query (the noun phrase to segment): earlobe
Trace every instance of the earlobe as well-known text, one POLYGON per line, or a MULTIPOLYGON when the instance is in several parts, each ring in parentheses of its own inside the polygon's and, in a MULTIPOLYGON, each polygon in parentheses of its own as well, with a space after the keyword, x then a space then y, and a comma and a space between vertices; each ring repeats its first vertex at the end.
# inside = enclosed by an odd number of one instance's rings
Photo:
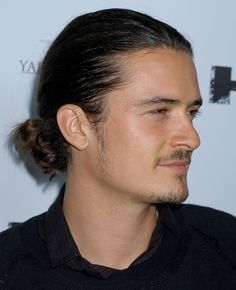
POLYGON ((71 104, 66 104, 59 108, 58 112, 57 113, 57 120, 58 126, 62 134, 68 143, 70 144, 79 150, 84 150, 87 148, 89 141, 88 134, 89 136, 89 122, 86 115, 82 109, 78 106, 71 104))

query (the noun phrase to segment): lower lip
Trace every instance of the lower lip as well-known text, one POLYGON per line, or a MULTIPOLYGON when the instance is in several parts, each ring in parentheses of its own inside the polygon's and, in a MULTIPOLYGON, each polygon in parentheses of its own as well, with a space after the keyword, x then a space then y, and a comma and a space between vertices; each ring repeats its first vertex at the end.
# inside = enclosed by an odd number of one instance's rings
POLYGON ((166 168, 175 172, 175 173, 182 174, 186 174, 188 170, 188 167, 184 165, 158 165, 165 168, 166 168))

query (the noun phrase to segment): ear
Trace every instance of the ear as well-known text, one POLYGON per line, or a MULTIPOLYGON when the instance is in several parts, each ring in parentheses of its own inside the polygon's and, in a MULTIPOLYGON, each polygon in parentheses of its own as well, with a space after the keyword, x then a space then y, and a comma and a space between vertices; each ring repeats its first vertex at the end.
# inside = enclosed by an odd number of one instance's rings
POLYGON ((82 109, 78 106, 71 104, 66 104, 59 108, 58 112, 57 113, 57 122, 60 130, 67 142, 79 150, 82 151, 86 149, 89 143, 89 135, 91 130, 91 126, 89 121, 86 115, 82 109))

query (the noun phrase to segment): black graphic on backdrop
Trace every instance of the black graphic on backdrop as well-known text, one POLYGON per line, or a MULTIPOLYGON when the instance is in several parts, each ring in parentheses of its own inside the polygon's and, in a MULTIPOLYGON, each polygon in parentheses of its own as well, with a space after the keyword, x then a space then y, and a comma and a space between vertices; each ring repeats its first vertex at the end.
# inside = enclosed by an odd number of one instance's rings
POLYGON ((236 81, 231 80, 231 74, 232 68, 230 67, 213 66, 212 69, 212 77, 210 85, 210 101, 211 103, 230 104, 230 92, 232 91, 236 91, 236 81))
POLYGON ((17 222, 9 222, 8 225, 8 227, 12 227, 21 223, 17 222))

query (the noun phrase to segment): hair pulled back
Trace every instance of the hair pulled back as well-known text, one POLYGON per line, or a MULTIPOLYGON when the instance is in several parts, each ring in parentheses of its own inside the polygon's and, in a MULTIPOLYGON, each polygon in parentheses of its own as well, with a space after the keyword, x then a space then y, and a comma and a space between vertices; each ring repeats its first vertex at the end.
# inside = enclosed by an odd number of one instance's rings
POLYGON ((39 118, 29 119, 15 128, 14 133, 17 148, 31 155, 38 165, 43 168, 44 172, 54 174, 66 170, 70 155, 69 145, 63 137, 57 125, 56 116, 58 109, 65 104, 74 104, 80 106, 85 113, 93 117, 95 123, 101 121, 104 105, 104 98, 107 93, 122 85, 125 81, 121 72, 122 66, 118 61, 120 55, 147 48, 164 47, 182 51, 192 55, 191 45, 180 33, 170 26, 147 15, 127 9, 107 9, 79 16, 69 23, 53 42, 46 55, 42 64, 37 95, 39 118))

